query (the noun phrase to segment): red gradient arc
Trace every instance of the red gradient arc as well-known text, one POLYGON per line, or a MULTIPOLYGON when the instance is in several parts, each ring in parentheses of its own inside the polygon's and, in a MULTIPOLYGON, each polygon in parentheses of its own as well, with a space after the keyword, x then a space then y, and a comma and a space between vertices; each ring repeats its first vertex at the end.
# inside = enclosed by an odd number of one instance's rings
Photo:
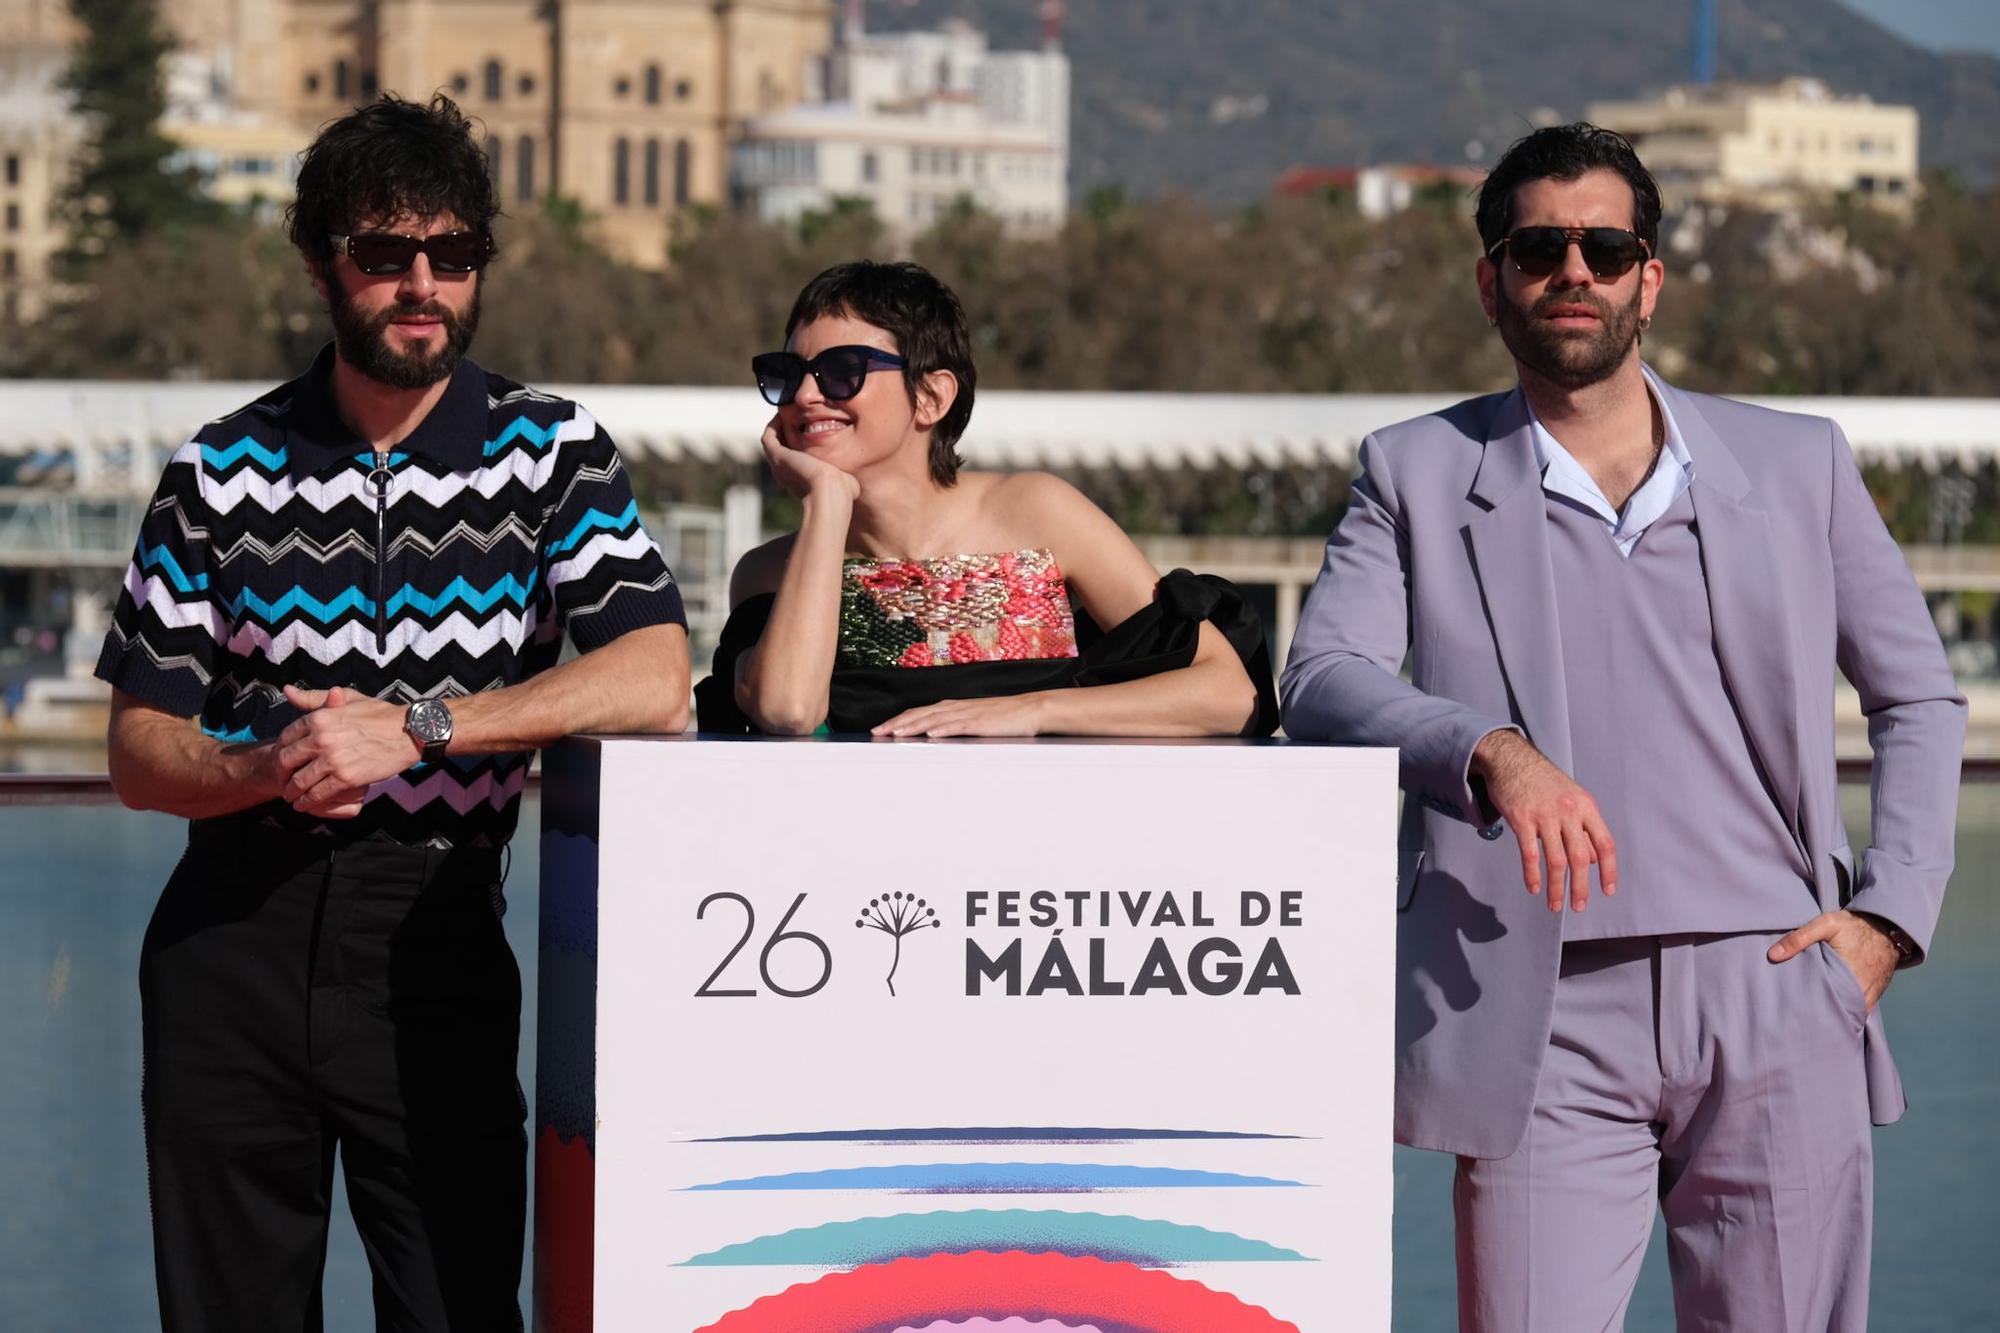
POLYGON ((1299 1333, 1298 1327, 1228 1294, 1164 1272, 1082 1255, 974 1252, 905 1258, 834 1274, 770 1295, 703 1328, 697 1333, 858 1333, 904 1322, 991 1316, 1114 1322, 1153 1333, 1299 1333))

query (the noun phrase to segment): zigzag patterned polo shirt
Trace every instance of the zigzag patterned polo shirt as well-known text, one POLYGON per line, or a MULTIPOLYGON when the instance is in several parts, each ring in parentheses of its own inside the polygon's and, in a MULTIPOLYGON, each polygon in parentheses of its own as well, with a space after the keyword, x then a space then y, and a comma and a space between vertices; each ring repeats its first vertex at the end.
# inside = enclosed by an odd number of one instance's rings
MULTIPOLYGON (((450 698, 518 683, 557 663, 564 632, 586 653, 637 627, 686 623, 680 595, 656 545, 644 530, 617 447, 579 405, 531 390, 463 361, 433 409, 410 436, 379 459, 334 410, 329 346, 302 377, 199 431, 173 455, 147 513, 96 675, 174 716, 200 716, 203 732, 231 743, 275 738, 299 714, 281 695, 286 683, 317 690, 343 685, 400 705, 422 698, 450 698)), ((532 751, 451 757, 375 784, 356 819, 321 822, 276 801, 204 824, 272 827, 341 839, 384 838, 407 844, 502 845, 512 833, 532 751)))

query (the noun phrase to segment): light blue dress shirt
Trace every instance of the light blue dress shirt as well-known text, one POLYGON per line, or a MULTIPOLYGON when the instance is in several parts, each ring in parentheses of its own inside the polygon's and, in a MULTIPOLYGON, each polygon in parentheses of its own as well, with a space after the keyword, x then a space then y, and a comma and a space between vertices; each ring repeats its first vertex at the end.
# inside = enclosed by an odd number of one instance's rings
POLYGON ((1642 367, 1649 391, 1665 425, 1661 459, 1645 482, 1629 497, 1622 513, 1611 505, 1587 470, 1553 437, 1528 403, 1532 437, 1545 492, 1585 509, 1601 519, 1622 556, 1629 558, 1643 533, 1667 511, 1692 482, 1694 463, 1680 434, 1671 411, 1651 371, 1642 367))

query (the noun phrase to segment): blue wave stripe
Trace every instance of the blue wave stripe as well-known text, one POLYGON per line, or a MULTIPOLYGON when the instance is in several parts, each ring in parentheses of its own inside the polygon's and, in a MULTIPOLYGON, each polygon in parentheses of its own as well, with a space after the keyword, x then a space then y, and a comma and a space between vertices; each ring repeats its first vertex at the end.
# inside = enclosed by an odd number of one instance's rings
POLYGON ((485 442, 482 451, 484 457, 492 457, 518 438, 525 439, 537 448, 544 447, 555 435, 561 423, 541 427, 524 415, 515 419, 492 440, 485 442))
MULTIPOLYGON (((354 461, 372 469, 375 465, 375 456, 373 450, 366 450, 356 453, 353 457, 354 461)), ((407 461, 410 456, 407 452, 391 452, 388 456, 386 466, 393 468, 407 461)))
POLYGON ((482 592, 463 577, 456 578, 435 596, 426 595, 408 584, 391 596, 387 603, 387 615, 394 617, 407 607, 413 607, 428 615, 434 615, 455 601, 464 603, 471 610, 484 613, 504 598, 518 607, 525 607, 533 580, 533 576, 524 584, 510 573, 482 592))
POLYGON ((1233 1173, 1160 1167, 1074 1163, 1011 1163, 903 1164, 794 1172, 715 1182, 689 1187, 695 1191, 881 1190, 920 1193, 1086 1193, 1099 1191, 1242 1187, 1302 1187, 1301 1182, 1233 1173))
MULTIPOLYGON (((408 583, 388 598, 385 615, 394 617, 410 607, 432 617, 458 602, 477 614, 486 613, 503 600, 525 608, 534 576, 524 583, 509 574, 482 591, 460 576, 435 595, 425 594, 408 583)), ((376 602, 359 588, 351 586, 324 602, 302 589, 295 587, 273 602, 267 602, 250 589, 242 589, 227 601, 227 609, 232 617, 240 616, 246 608, 270 624, 296 609, 303 609, 324 625, 353 610, 373 616, 376 602)))
POLYGON ((1169 1140, 1294 1140, 1300 1136, 1248 1132, 1125 1128, 1010 1127, 949 1127, 841 1130, 726 1136, 689 1140, 693 1142, 864 1142, 1017 1144, 1022 1143, 1088 1143, 1169 1140))
POLYGON ((217 470, 224 470, 246 455, 253 457, 264 469, 275 472, 284 470, 289 456, 284 448, 272 449, 247 435, 225 449, 203 443, 200 452, 205 463, 217 470))
POLYGON ((139 558, 142 570, 151 571, 156 569, 165 574, 178 592, 187 593, 208 590, 209 576, 205 573, 189 576, 182 569, 171 552, 162 544, 149 549, 140 549, 139 558))
POLYGON ((202 734, 227 744, 246 743, 257 739, 250 727, 245 727, 232 731, 213 726, 203 721, 201 728, 202 734))
POLYGON ((568 535, 548 547, 547 554, 552 557, 574 548, 596 530, 621 531, 638 521, 638 507, 635 498, 623 511, 615 515, 593 508, 578 522, 568 535))
POLYGON ((297 586, 273 602, 267 602, 250 589, 243 589, 226 601, 226 608, 232 617, 240 616, 247 607, 265 622, 274 622, 293 610, 302 608, 324 624, 351 610, 359 610, 366 614, 373 615, 375 603, 358 588, 348 587, 328 601, 321 601, 297 586))
POLYGON ((1311 1262, 1296 1251, 1232 1233, 1150 1219, 1085 1212, 975 1209, 909 1214, 836 1222, 760 1237, 695 1256, 677 1267, 728 1267, 774 1265, 848 1268, 925 1255, 1012 1251, 1082 1255, 1151 1267, 1220 1262, 1311 1262))

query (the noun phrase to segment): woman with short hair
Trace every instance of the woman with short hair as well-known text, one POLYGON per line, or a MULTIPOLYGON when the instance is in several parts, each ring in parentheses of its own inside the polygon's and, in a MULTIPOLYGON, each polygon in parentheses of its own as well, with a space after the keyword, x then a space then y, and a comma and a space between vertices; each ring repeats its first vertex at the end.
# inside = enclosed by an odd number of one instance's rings
POLYGON ((965 317, 953 292, 920 266, 862 261, 828 269, 802 290, 787 321, 785 347, 752 361, 761 392, 777 410, 762 438, 773 476, 803 507, 801 527, 744 555, 732 576, 731 611, 710 678, 696 691, 700 729, 794 735, 823 730, 893 736, 1028 736, 1042 734, 1158 736, 1269 734, 1277 714, 1261 624, 1239 592, 1225 581, 1178 570, 1162 580, 1128 536, 1073 486, 1049 474, 962 471, 957 445, 971 417, 976 381, 965 317))

